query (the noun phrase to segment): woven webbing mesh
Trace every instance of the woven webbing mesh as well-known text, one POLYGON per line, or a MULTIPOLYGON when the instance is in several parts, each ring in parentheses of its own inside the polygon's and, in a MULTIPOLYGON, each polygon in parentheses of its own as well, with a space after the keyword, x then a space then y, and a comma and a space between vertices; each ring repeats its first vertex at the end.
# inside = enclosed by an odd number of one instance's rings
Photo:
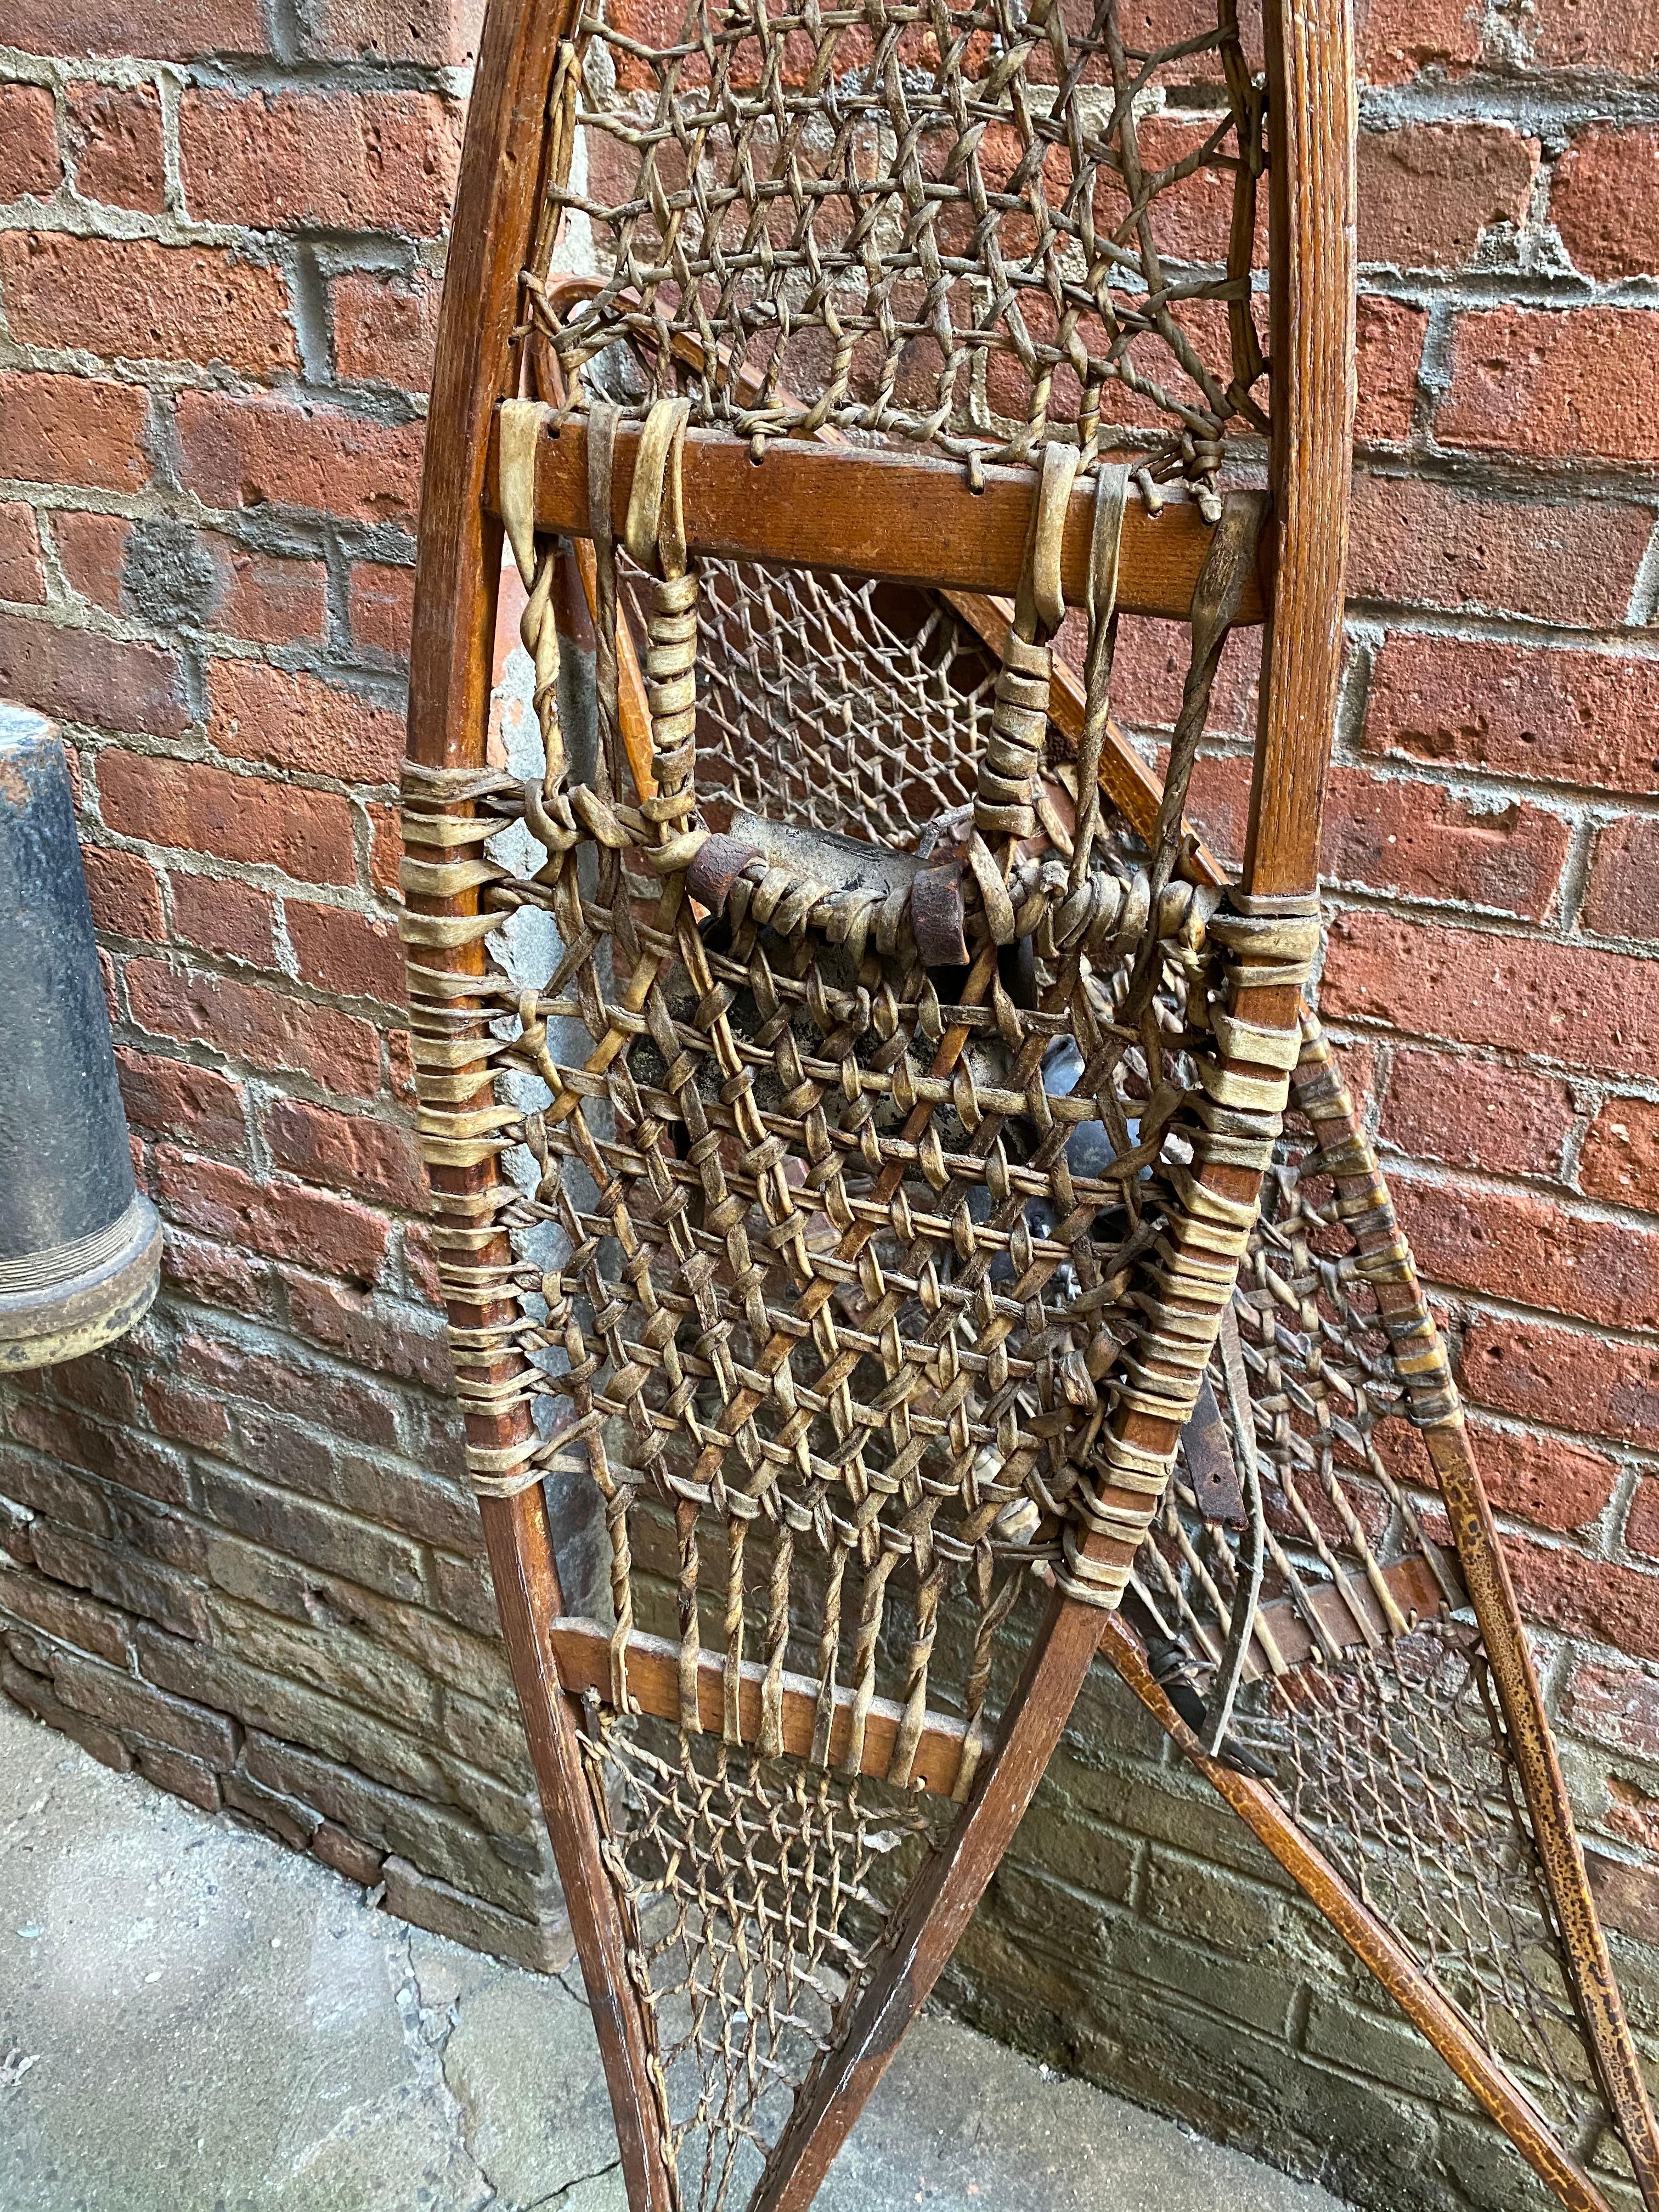
MULTIPOLYGON (((1405 1382, 1353 1237, 1340 1214, 1313 1126, 1300 1118, 1291 1125, 1235 1299, 1270 1530, 1263 1622, 1233 1721, 1237 1741, 1268 1764, 1286 1809, 1533 2097, 1567 2149, 1587 2157, 1598 2150, 1626 2174, 1565 1975, 1534 1838, 1479 1631, 1467 1606, 1426 1456, 1407 1424, 1431 1415, 1446 1370, 1405 1382)), ((1139 1589, 1190 1655, 1201 1687, 1225 1642, 1238 1537, 1199 1515, 1193 1486, 1179 1478, 1139 1563, 1139 1589)), ((1322 1090, 1330 1082, 1328 1062, 1312 1070, 1322 1090)))
POLYGON ((1264 424, 1255 389, 1264 373, 1251 300, 1264 147, 1262 92, 1240 45, 1231 0, 1209 21, 1201 5, 1036 4, 797 6, 786 0, 588 0, 562 55, 553 102, 562 119, 556 167, 532 284, 550 266, 592 265, 607 280, 598 299, 559 325, 531 295, 577 406, 581 365, 623 336, 647 362, 652 396, 684 386, 701 418, 756 436, 826 425, 991 459, 1030 459, 1051 433, 1148 448, 1151 473, 1212 482, 1229 423, 1264 424))
POLYGON ((623 1723, 592 1705, 585 1746, 605 1860, 622 1902, 629 1975, 648 1998, 651 2080, 668 2139, 678 2203, 703 2212, 747 2202, 815 2060, 833 2046, 848 1996, 862 1984, 878 1950, 894 1905, 943 1817, 938 1802, 792 1763, 766 1762, 709 1737, 690 1737, 650 1722, 623 1723))

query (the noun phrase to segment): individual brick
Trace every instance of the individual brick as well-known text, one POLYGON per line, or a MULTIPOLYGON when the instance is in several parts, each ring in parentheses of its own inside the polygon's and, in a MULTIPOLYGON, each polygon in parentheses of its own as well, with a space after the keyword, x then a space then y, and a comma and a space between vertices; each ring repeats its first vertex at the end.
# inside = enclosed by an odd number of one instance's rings
POLYGON ((310 1849, 314 1856, 340 1875, 368 1889, 380 1881, 384 1855, 329 1820, 320 1821, 312 1838, 310 1849))
POLYGON ((340 997, 368 997, 392 1006, 404 1004, 406 994, 404 951, 394 926, 351 909, 289 900, 285 906, 287 927, 301 979, 316 988, 340 997))
POLYGON ((1571 825, 1559 815, 1510 799, 1492 803, 1460 798, 1437 786, 1403 781, 1381 781, 1350 771, 1336 770, 1328 782, 1322 869, 1326 880, 1422 899, 1464 902, 1526 919, 1541 921, 1551 911, 1571 842, 1571 825))
MULTIPOLYGON (((103 1544, 42 1522, 35 1532, 35 1557, 41 1571, 64 1583, 89 1591, 96 1598, 127 1615, 155 1620, 174 1634, 201 1639, 209 1631, 201 1588, 188 1577, 121 1547, 103 1544)), ((113 1656, 117 1664, 125 1664, 125 1636, 113 1656)))
POLYGON ((175 1218, 204 1234, 278 1258, 295 1261, 368 1285, 375 1280, 385 1263, 391 1225, 369 1209, 338 1196, 278 1179, 261 1184, 228 1164, 205 1159, 163 1144, 156 1151, 157 1190, 175 1218))
POLYGON ((212 1765, 166 1745, 129 1730, 127 1741, 136 1770, 154 1786, 178 1796, 210 1814, 220 1812, 222 1802, 218 1775, 212 1765))
POLYGON ((55 485, 73 485, 121 492, 137 492, 149 481, 152 467, 142 443, 149 404, 147 392, 135 386, 76 376, 0 371, 0 476, 55 485))
POLYGON ((153 83, 120 88, 82 80, 70 84, 65 94, 66 140, 78 194, 83 198, 152 214, 161 213, 164 206, 166 184, 161 107, 158 92, 153 83))
POLYGON ((61 510, 52 514, 50 528, 61 565, 71 589, 111 614, 124 613, 122 580, 124 566, 133 526, 129 518, 90 511, 61 510))
POLYGON ((1588 1527, 1606 1510, 1620 1473, 1616 1462, 1589 1447, 1547 1434, 1498 1429, 1480 1423, 1471 1430, 1475 1455, 1487 1495, 1496 1509, 1553 1531, 1567 1532, 1588 1527))
POLYGON ((1635 957, 1525 936, 1443 927, 1386 915, 1350 911, 1336 917, 1331 927, 1322 994, 1327 1016, 1386 1022, 1409 1032, 1431 1031, 1463 1043, 1515 1051, 1617 1076, 1630 1066, 1651 1066, 1659 1050, 1659 994, 1654 993, 1651 966, 1635 957))
POLYGON ((1367 753, 1609 789, 1646 793, 1659 773, 1659 664, 1632 655, 1391 632, 1387 634, 1372 672, 1361 744, 1367 753))
POLYGON ((53 94, 49 87, 18 82, 0 83, 0 203, 27 197, 47 198, 56 191, 62 179, 53 94))
POLYGON ((305 22, 302 36, 304 50, 321 59, 422 64, 434 66, 459 66, 474 59, 483 14, 480 0, 413 0, 413 4, 395 5, 392 0, 322 0, 305 22))
POLYGON ((82 858, 94 924, 106 933, 160 944, 165 941, 167 932, 155 870, 142 854, 83 843, 82 858))
POLYGON ((412 622, 414 574, 413 568, 361 562, 351 572, 349 604, 350 626, 356 645, 387 663, 402 665, 408 659, 412 622))
POLYGON ((1356 343, 1358 395, 1354 435, 1359 442, 1404 441, 1411 431, 1418 376, 1428 320, 1427 311, 1378 295, 1361 294, 1357 303, 1356 343))
POLYGON ((1445 445, 1541 460, 1589 459, 1646 465, 1659 459, 1659 312, 1586 306, 1559 313, 1505 306, 1462 313, 1454 329, 1450 390, 1435 413, 1435 435, 1445 445))
POLYGON ((1649 511, 1624 503, 1579 499, 1559 503, 1498 498, 1431 481, 1361 475, 1355 479, 1347 590, 1355 599, 1419 605, 1451 611, 1482 611, 1532 617, 1560 626, 1604 628, 1622 625, 1653 528, 1649 511))
POLYGON ((204 392, 182 393, 176 407, 183 483, 209 506, 226 509, 265 506, 318 511, 372 525, 392 524, 412 531, 416 512, 423 431, 421 423, 386 423, 291 401, 204 392))
POLYGON ((1659 1681, 1637 1667, 1594 1659, 1581 1659, 1572 1670, 1562 1703, 1563 1717, 1572 1728, 1621 1752, 1647 1759, 1659 1759, 1659 1681))
POLYGON ((310 1181, 324 1183, 408 1211, 424 1211, 428 1199, 423 1164, 411 1133, 377 1115, 349 1115, 301 1100, 278 1097, 268 1102, 261 1117, 266 1145, 276 1164, 310 1181))
POLYGON ((1659 1447, 1659 1348, 1613 1341, 1583 1331, 1498 1316, 1478 1316, 1466 1330, 1458 1365, 1458 1379, 1467 1395, 1481 1405, 1524 1421, 1537 1421, 1652 1450, 1659 1447))
POLYGON ((1588 1636, 1631 1656, 1659 1660, 1659 1574, 1588 1558, 1564 1546, 1548 1546, 1511 1536, 1504 1550, 1523 1614, 1569 1634, 1588 1636))
POLYGON ((1630 1549, 1650 1559, 1659 1559, 1659 1478, 1650 1474, 1643 1478, 1632 1496, 1624 1538, 1630 1549))
POLYGON ((404 277, 368 271, 349 271, 335 279, 331 291, 336 373, 346 381, 389 384, 406 392, 425 392, 430 390, 435 350, 441 286, 422 270, 404 277))
POLYGON ((1650 0, 1541 0, 1533 45, 1534 62, 1540 67, 1602 70, 1638 78, 1659 75, 1659 25, 1650 0))
POLYGON ((269 969, 275 965, 273 946, 274 902, 269 894, 236 881, 173 870, 169 875, 174 939, 228 958, 269 969))
POLYGON ((1579 1182, 1588 1194, 1613 1203, 1659 1212, 1659 1103, 1635 1097, 1611 1097, 1601 1106, 1587 1133, 1579 1160, 1579 1182))
POLYGON ((1501 223, 1518 229, 1525 219, 1539 153, 1538 144, 1504 125, 1482 123, 1409 124, 1387 131, 1362 131, 1358 140, 1358 240, 1360 262, 1412 269, 1456 269, 1472 261, 1487 230, 1501 223))
POLYGON ((443 1390, 451 1383, 451 1370, 447 1339, 441 1325, 418 1325, 407 1311, 384 1299, 369 1299, 339 1285, 291 1273, 284 1278, 289 1322, 297 1331, 338 1356, 370 1369, 443 1390))
POLYGON ((106 359, 222 363, 256 378, 299 369, 300 361, 281 272, 216 247, 171 246, 141 239, 116 240, 53 233, 17 231, 0 234, 0 278, 13 337, 26 344, 82 347, 106 359))
POLYGON ((189 8, 179 8, 174 0, 8 0, 7 39, 27 52, 78 59, 88 56, 125 58, 134 54, 179 61, 211 54, 264 56, 269 49, 259 0, 194 0, 189 8))
POLYGON ((0 599, 30 605, 45 604, 46 587, 38 525, 33 507, 23 501, 0 502, 0 599))
POLYGON ((273 556, 218 532, 203 532, 198 541, 213 567, 216 588, 208 611, 210 626, 227 635, 262 643, 313 642, 323 638, 326 626, 326 571, 320 561, 273 556))
POLYGON ((64 1734, 106 1765, 121 1773, 131 1770, 131 1755, 118 1735, 77 1711, 64 1704, 57 1696, 50 1679, 26 1668, 9 1657, 0 1653, 0 1691, 31 1715, 64 1734))
POLYGON ((219 751, 234 757, 264 762, 285 771, 330 776, 356 783, 394 783, 400 771, 404 735, 404 717, 303 673, 292 674, 258 661, 222 659, 210 661, 208 671, 208 737, 219 751))
POLYGON ((164 1279, 171 1289, 186 1297, 210 1307, 254 1316, 261 1315, 266 1308, 268 1269, 240 1253, 187 1234, 173 1224, 167 1224, 163 1263, 164 1279))
POLYGON ((231 1719, 92 1661, 64 1655, 53 1666, 53 1686, 65 1704, 113 1728, 133 1730, 216 1765, 228 1768, 235 1763, 240 1732, 231 1719))
POLYGON ((1403 84, 1425 70, 1439 70, 1455 79, 1475 65, 1481 56, 1481 9, 1464 0, 1372 0, 1357 12, 1356 36, 1358 72, 1364 80, 1374 85, 1403 84))
POLYGON ((311 1076, 317 1083, 349 1096, 371 1097, 379 1089, 380 1065, 378 1034, 370 1024, 332 1007, 318 1006, 281 991, 173 964, 164 960, 134 957, 126 963, 126 985, 134 1023, 156 1035, 204 1042, 255 1067, 311 1076))
POLYGON ((188 724, 179 656, 169 650, 147 643, 125 641, 23 615, 0 613, 0 695, 28 704, 60 720, 118 727, 160 737, 177 737, 188 724))
POLYGON ((457 177, 459 143, 453 110, 435 95, 415 91, 240 94, 214 88, 191 88, 182 95, 179 120, 180 152, 185 201, 194 219, 268 228, 295 227, 353 231, 392 231, 421 237, 436 237, 447 220, 457 177))
POLYGON ((310 1809, 263 1788, 242 1771, 225 1777, 222 1790, 226 1808, 230 1817, 273 1834, 289 1849, 300 1853, 308 1850, 317 1822, 310 1809))
POLYGON ((224 1406, 217 1397, 162 1374, 152 1374, 146 1376, 143 1389, 145 1413, 155 1433, 197 1448, 222 1452, 230 1439, 230 1422, 224 1406))
MULTIPOLYGON (((46 1571, 35 1574, 8 1571, 0 1582, 0 1612, 26 1622, 43 1635, 123 1668, 127 1663, 131 1624, 125 1614, 49 1577, 46 1571)), ((59 1542, 64 1541, 61 1532, 54 1532, 59 1542)))
POLYGON ((101 812, 107 827, 125 834, 232 862, 278 867, 301 882, 348 884, 355 877, 355 854, 349 802, 337 794, 311 792, 209 766, 110 748, 98 756, 97 772, 101 812))
POLYGON ((1582 914, 1582 925, 1599 934, 1650 940, 1659 939, 1659 820, 1632 814, 1599 830, 1592 852, 1590 875, 1582 914))
POLYGON ((1559 1172, 1565 1140, 1575 1121, 1575 1109, 1569 1086, 1560 1078, 1423 1049, 1396 1052, 1382 1105, 1380 1129, 1382 1138, 1413 1157, 1501 1174, 1554 1176, 1559 1172))
POLYGON ((383 1866, 386 1909, 401 1919, 538 1973, 558 1973, 569 1960, 574 1948, 565 1923, 527 1922, 483 1904, 395 1856, 388 1856, 383 1866))

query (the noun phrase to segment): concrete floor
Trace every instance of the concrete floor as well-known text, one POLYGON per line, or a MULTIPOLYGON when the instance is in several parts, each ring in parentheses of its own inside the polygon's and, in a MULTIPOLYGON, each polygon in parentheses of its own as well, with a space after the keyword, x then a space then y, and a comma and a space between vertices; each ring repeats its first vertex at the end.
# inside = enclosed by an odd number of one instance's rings
MULTIPOLYGON (((313 1863, 119 1776, 0 1700, 0 2204, 8 2212, 626 2212, 603 2081, 578 1978, 549 1982, 483 1959, 368 1908, 360 1892, 313 1863)), ((942 2017, 927 2017, 907 2040, 819 2198, 824 2212, 1340 2212, 1335 2200, 1079 2083, 1053 2076, 942 2017)))

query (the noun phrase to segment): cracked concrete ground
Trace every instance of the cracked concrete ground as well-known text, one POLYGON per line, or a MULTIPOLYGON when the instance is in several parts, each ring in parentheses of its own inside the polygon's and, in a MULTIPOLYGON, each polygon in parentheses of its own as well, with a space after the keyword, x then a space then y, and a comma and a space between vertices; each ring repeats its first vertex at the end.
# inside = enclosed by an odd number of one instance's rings
MULTIPOLYGON (((8 2212, 626 2212, 602 2075, 577 1977, 549 1982, 483 1959, 368 1908, 361 1893, 310 1861, 103 1769, 77 1748, 0 1701, 0 2204, 8 2212)), ((920 2203, 960 2212, 1340 2212, 1336 2201, 1079 2083, 1056 2079, 942 2017, 927 2017, 908 2039, 818 2200, 823 2212, 892 2212, 920 2203)))

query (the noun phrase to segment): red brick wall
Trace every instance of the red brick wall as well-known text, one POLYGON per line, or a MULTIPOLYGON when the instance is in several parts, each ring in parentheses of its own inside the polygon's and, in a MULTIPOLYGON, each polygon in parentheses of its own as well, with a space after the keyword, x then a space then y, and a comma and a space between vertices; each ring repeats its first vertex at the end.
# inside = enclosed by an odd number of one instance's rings
POLYGON ((0 82, 0 688, 60 717, 80 775, 82 833, 140 1173, 168 1223, 164 1298, 128 1344, 6 1393, 0 1462, 5 1688, 117 1764, 267 1826, 375 1882, 401 1911, 530 1960, 561 1956, 561 1935, 462 1468, 412 1133, 400 950, 389 907, 424 396, 477 8, 324 0, 312 5, 12 3, 2 35, 21 51, 0 82))
MULTIPOLYGON (((532 1956, 557 1941, 459 1457, 425 1248, 388 896, 422 410, 477 0, 11 1, 0 96, 0 686, 60 715, 79 760, 87 854, 143 1171, 170 1224, 167 1297, 131 1345, 5 1398, 0 1534, 21 1564, 0 1582, 10 1692, 120 1761, 389 1880, 400 1908, 532 1956)), ((1540 1646, 1613 1921, 1659 1941, 1659 25, 1637 0, 1373 1, 1363 35, 1361 398, 1351 630, 1326 855, 1334 920, 1322 1003, 1376 1097, 1401 1212, 1437 1290, 1540 1646)), ((1251 702, 1244 654, 1221 688, 1223 744, 1201 772, 1199 810, 1218 845, 1236 851, 1251 702)), ((1121 1895, 1101 1875, 1099 1907, 1140 1924, 1137 1865, 1236 1857, 1188 1812, 1127 1837, 1121 1895)), ((1123 679, 1166 721, 1170 666, 1145 627, 1124 642, 1123 679)), ((1265 2027, 1268 2007, 1228 2033, 1317 2067, 1312 2027, 1265 2027)), ((1409 2077, 1391 2086, 1377 2161, 1412 2097, 1424 2144, 1449 2127, 1409 2077)), ((1175 1974, 1168 1930, 1139 1991, 1175 1974)), ((1171 2057, 1148 2093, 1181 2100, 1171 2057)))

